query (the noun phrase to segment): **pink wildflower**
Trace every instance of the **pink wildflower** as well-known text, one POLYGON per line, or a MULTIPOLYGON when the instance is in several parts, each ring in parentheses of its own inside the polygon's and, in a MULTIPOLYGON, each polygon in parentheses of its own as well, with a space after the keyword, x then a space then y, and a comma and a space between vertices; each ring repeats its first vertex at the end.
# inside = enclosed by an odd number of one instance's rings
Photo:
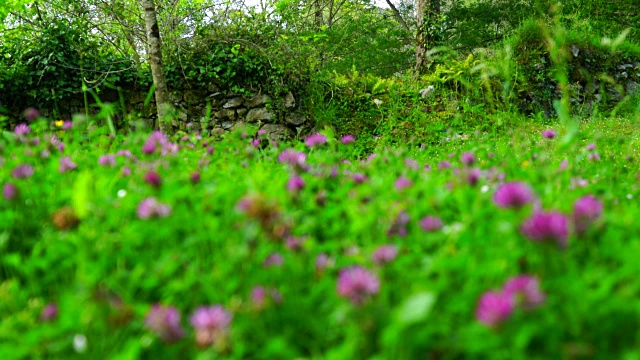
POLYGON ((45 306, 42 310, 40 314, 40 320, 44 322, 48 322, 56 318, 58 314, 58 307, 56 304, 50 303, 45 306))
POLYGON ((31 130, 27 124, 20 124, 16 126, 14 130, 14 133, 17 137, 22 138, 31 133, 31 130))
POLYGON ((351 135, 346 135, 341 138, 341 143, 344 144, 348 144, 353 142, 354 140, 355 142, 355 136, 351 135))
POLYGON ((578 234, 583 235, 591 223, 601 217, 603 210, 603 205, 595 196, 587 195, 577 200, 574 204, 574 209, 573 218, 574 226, 578 234))
POLYGON ((411 158, 407 158, 405 159, 404 160, 404 165, 410 169, 415 171, 419 170, 420 166, 417 160, 411 158))
POLYGON ((200 182, 201 178, 201 174, 198 172, 193 172, 192 174, 191 172, 190 179, 191 183, 195 185, 196 184, 200 182))
POLYGON ((162 180, 160 176, 157 172, 153 171, 149 171, 145 174, 144 179, 144 181, 155 188, 159 188, 162 184, 162 180))
POLYGON ((32 122, 33 121, 40 116, 40 114, 38 110, 36 108, 30 107, 25 110, 23 115, 28 122, 32 122))
POLYGON ((432 216, 428 216, 419 221, 420 227, 426 232, 434 232, 439 230, 443 227, 443 223, 441 219, 438 217, 432 216))
POLYGON ((18 179, 22 179, 31 177, 34 173, 34 167, 29 164, 22 164, 17 166, 13 169, 11 174, 14 178, 18 179))
POLYGON ((318 133, 317 133, 307 137, 304 142, 307 147, 312 148, 317 146, 320 145, 326 144, 327 140, 326 136, 322 134, 318 133))
POLYGON ((513 277, 508 280, 503 287, 503 292, 514 297, 516 304, 521 304, 527 309, 532 309, 540 305, 545 299, 545 295, 541 292, 538 279, 535 277, 527 275, 521 275, 519 276, 513 277))
POLYGON ((277 160, 281 163, 285 163, 289 165, 295 169, 307 170, 309 168, 306 164, 306 153, 296 151, 292 149, 284 149, 279 155, 277 160))
POLYGON ((393 236, 406 237, 407 233, 406 225, 410 222, 410 217, 407 213, 403 210, 398 213, 396 218, 390 227, 387 233, 388 236, 393 236))
POLYGON ((350 299, 355 305, 361 305, 369 297, 378 293, 379 292, 380 284, 377 276, 361 267, 357 266, 356 266, 342 270, 338 278, 337 289, 339 296, 350 299))
POLYGON ((552 139, 556 137, 557 135, 556 131, 552 129, 549 129, 542 132, 542 136, 546 139, 552 139))
POLYGON ((461 155, 461 161, 464 165, 469 166, 473 165, 476 161, 476 158, 474 154, 470 152, 466 152, 461 155))
POLYGON ((196 332, 196 342, 199 346, 203 347, 219 343, 224 341, 228 335, 229 327, 233 317, 231 313, 226 310, 220 305, 214 305, 208 307, 204 306, 196 309, 190 318, 190 322, 196 332))
POLYGON ((172 343, 178 341, 184 336, 184 332, 181 326, 179 311, 173 307, 167 307, 156 304, 149 312, 145 320, 145 326, 154 333, 162 340, 167 343, 172 343))
POLYGON ((438 169, 441 170, 447 169, 451 167, 451 163, 448 161, 440 161, 438 165, 438 169))
POLYGON ((523 235, 535 242, 552 241, 557 243, 560 247, 566 247, 568 234, 567 219, 562 213, 551 211, 553 212, 537 212, 523 223, 520 229, 523 235))
POLYGON ((14 200, 19 194, 19 192, 17 188, 14 184, 10 183, 5 183, 2 190, 2 195, 5 200, 10 201, 14 200))
POLYGON ((77 164, 72 161, 70 157, 63 157, 59 159, 59 172, 61 173, 65 173, 65 172, 74 170, 77 168, 77 164))
POLYGON ((151 197, 145 199, 141 201, 137 209, 137 213, 139 218, 145 220, 156 217, 167 217, 171 213, 171 209, 168 205, 158 202, 156 198, 151 197))
POLYGON ((487 291, 480 298, 475 314, 478 321, 490 327, 498 326, 511 316, 515 308, 515 302, 513 296, 504 292, 492 291, 487 291))
POLYGON ((527 184, 518 182, 503 183, 496 191, 493 198, 495 204, 503 208, 520 208, 534 200, 534 194, 530 187, 527 184))
POLYGON ((381 265, 392 262, 396 257, 398 253, 398 248, 394 245, 382 245, 376 249, 372 255, 372 259, 375 264, 381 265))
POLYGON ((481 171, 477 168, 473 168, 468 171, 466 175, 467 175, 467 180, 468 184, 472 185, 476 185, 480 179, 482 175, 481 171))
POLYGON ((305 187, 305 183, 303 179, 298 176, 294 176, 289 179, 289 180, 286 185, 287 190, 294 193, 298 192, 304 188, 305 187))
POLYGON ((116 159, 115 155, 111 154, 107 154, 101 156, 98 161, 98 164, 104 167, 111 167, 116 165, 116 159))
POLYGON ((264 260, 263 265, 265 267, 270 267, 274 266, 278 267, 281 266, 284 261, 284 259, 282 255, 278 253, 272 253, 264 260))
POLYGON ((403 176, 399 176, 394 183, 394 187, 397 191, 401 191, 413 185, 413 182, 407 178, 403 176))
POLYGON ((363 183, 367 181, 367 177, 365 174, 359 173, 354 173, 352 176, 352 181, 353 179, 354 183, 359 184, 363 183))

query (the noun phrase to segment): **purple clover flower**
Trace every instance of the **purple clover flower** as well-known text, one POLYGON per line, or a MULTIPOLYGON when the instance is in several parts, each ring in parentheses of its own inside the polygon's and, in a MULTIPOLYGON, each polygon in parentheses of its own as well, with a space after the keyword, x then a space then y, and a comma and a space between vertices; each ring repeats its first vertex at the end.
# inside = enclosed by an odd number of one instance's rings
POLYGON ((327 140, 326 136, 322 134, 318 133, 317 133, 307 137, 304 142, 307 147, 312 148, 317 146, 320 145, 326 144, 327 140))
POLYGON ((196 184, 198 184, 201 180, 201 176, 200 172, 193 172, 192 174, 191 172, 190 179, 191 183, 195 185, 196 184))
POLYGON ((14 184, 10 183, 7 183, 3 185, 2 194, 3 198, 8 201, 11 201, 15 199, 19 194, 19 192, 17 188, 14 184))
POLYGON ((356 305, 361 305, 369 297, 378 293, 379 292, 380 284, 378 277, 374 274, 359 266, 355 266, 342 270, 339 276, 337 286, 337 291, 339 296, 347 298, 356 305))
POLYGON ((59 172, 61 173, 65 173, 65 172, 74 170, 77 168, 77 164, 72 161, 70 157, 63 157, 59 159, 59 172))
POLYGON ((307 171, 308 167, 306 163, 306 153, 296 151, 292 149, 285 149, 279 154, 278 158, 278 162, 289 164, 292 168, 307 171))
POLYGON ((250 296, 253 306, 259 309, 263 308, 266 304, 267 298, 267 293, 266 289, 262 286, 256 286, 252 288, 250 296))
POLYGON ((251 302, 255 308, 259 309, 263 309, 267 305, 267 301, 271 300, 275 303, 280 303, 282 300, 282 296, 278 290, 274 288, 266 288, 259 285, 252 288, 250 296, 251 302))
POLYGON ((151 154, 155 152, 156 150, 156 146, 155 142, 152 142, 148 141, 143 145, 142 151, 146 154, 151 154))
POLYGON ((13 169, 11 174, 13 178, 19 179, 23 179, 31 177, 34 173, 34 169, 32 165, 28 164, 22 164, 17 166, 13 169))
POLYGON ((118 156, 119 156, 127 158, 133 158, 133 156, 130 150, 126 150, 127 149, 123 150, 119 150, 116 154, 118 156))
POLYGON ((166 155, 170 153, 176 153, 179 149, 177 145, 173 143, 169 142, 168 138, 160 131, 155 131, 150 134, 147 140, 144 144, 142 150, 145 154, 149 155, 154 153, 159 150, 162 156, 166 155))
POLYGON ((160 218, 167 217, 171 213, 171 209, 168 205, 158 202, 155 197, 150 197, 141 201, 137 209, 137 214, 139 218, 145 220, 157 217, 160 218))
POLYGON ((60 152, 64 152, 65 144, 54 134, 47 134, 43 137, 44 141, 48 142, 50 147, 57 149, 60 152))
POLYGON ((443 227, 443 223, 441 219, 439 217, 431 216, 427 216, 420 220, 419 224, 422 229, 426 232, 434 232, 439 230, 443 227))
POLYGON ((557 135, 556 131, 552 129, 549 129, 542 132, 542 136, 546 139, 552 139, 556 137, 557 135))
POLYGON ((298 251, 302 250, 304 239, 304 238, 297 237, 293 236, 288 236, 285 240, 286 247, 290 250, 294 251, 298 251))
POLYGON ((155 188, 159 188, 162 184, 162 180, 160 176, 157 172, 153 171, 149 171, 145 174, 144 178, 144 182, 154 187, 155 188))
POLYGON ((445 160, 446 161, 443 161, 439 162, 438 167, 439 170, 449 169, 451 167, 451 163, 450 162, 445 160))
POLYGON ((493 200, 496 205, 503 208, 520 208, 534 200, 534 194, 530 187, 526 184, 521 182, 508 182, 500 185, 494 194, 493 200))
POLYGON ((181 326, 179 311, 173 307, 167 307, 156 304, 152 308, 147 315, 145 321, 145 326, 159 337, 163 341, 167 343, 172 343, 178 341, 184 336, 184 332, 181 326))
POLYGON ((475 314, 478 321, 489 327, 496 327, 502 323, 511 316, 515 308, 515 302, 513 296, 504 292, 494 291, 486 291, 481 297, 478 303, 475 314))
POLYGON ((543 303, 545 299, 545 295, 541 292, 538 279, 535 277, 528 275, 521 275, 510 278, 503 287, 503 291, 504 293, 513 297, 516 304, 523 305, 526 309, 530 310, 538 306, 543 303))
POLYGON ((366 175, 361 173, 354 173, 352 176, 352 181, 353 179, 354 183, 359 184, 366 182, 367 180, 368 179, 366 175))
POLYGON ((401 191, 413 185, 413 182, 407 178, 403 176, 400 176, 394 183, 394 187, 397 191, 401 191))
POLYGON ((276 252, 271 254, 264 260, 263 265, 265 267, 271 267, 275 266, 278 267, 282 265, 284 261, 284 257, 280 254, 276 252))
POLYGON ((36 108, 30 107, 25 110, 23 115, 28 122, 32 122, 33 121, 40 116, 40 114, 38 110, 36 108))
POLYGON ((341 143, 343 144, 347 144, 351 143, 355 141, 355 136, 349 134, 344 136, 341 139, 341 143))
POLYGON ((585 148, 587 151, 591 151, 596 149, 596 144, 594 143, 590 143, 592 144, 588 144, 585 148))
POLYGON ((197 308, 189 319, 196 332, 196 342, 199 346, 204 347, 224 341, 228 335, 229 327, 233 318, 232 314, 226 310, 220 305, 214 305, 209 307, 205 306, 197 308))
POLYGON ((473 168, 468 171, 466 175, 467 175, 467 180, 468 184, 472 185, 476 185, 481 177, 483 175, 482 174, 481 170, 477 168, 473 168))
POLYGON ((393 236, 406 237, 407 233, 406 225, 410 222, 410 217, 407 213, 403 210, 398 213, 396 218, 390 227, 387 233, 388 236, 393 236))
POLYGON ((330 171, 329 176, 331 178, 335 178, 339 175, 338 168, 339 167, 335 166, 336 165, 332 166, 330 171))
POLYGON ((27 124, 20 124, 16 126, 14 130, 14 133, 17 137, 22 138, 31 133, 31 130, 27 124))
POLYGON ((595 196, 587 195, 577 200, 574 204, 573 220, 575 229, 578 234, 583 235, 591 224, 601 216, 603 212, 603 204, 595 196))
POLYGON ((568 164, 568 160, 564 159, 566 160, 563 160, 559 166, 559 171, 563 171, 567 168, 568 164))
POLYGON ((536 212, 522 224, 520 230, 523 235, 532 241, 537 242, 551 241, 555 242, 561 247, 566 247, 568 234, 567 220, 566 216, 558 212, 552 211, 550 212, 536 212))
POLYGON ((317 272, 321 272, 330 265, 332 261, 326 253, 321 253, 316 257, 315 262, 316 273, 317 272))
POLYGON ((461 161, 464 165, 468 166, 472 166, 476 161, 476 157, 473 153, 469 152, 466 152, 461 155, 461 161))
POLYGON ((290 178, 286 185, 287 190, 293 193, 296 193, 300 191, 305 187, 305 183, 303 179, 300 177, 296 175, 294 175, 294 176, 290 178))
POLYGON ((377 248, 372 255, 373 262, 379 265, 383 265, 392 262, 397 256, 398 252, 398 248, 394 245, 382 245, 377 248))
POLYGON ((105 154, 107 155, 102 155, 98 160, 98 164, 104 167, 111 167, 116 165, 116 156, 112 154, 105 154))
POLYGON ((404 165, 408 168, 412 170, 416 171, 420 169, 420 165, 419 165, 418 161, 412 158, 405 158, 404 161, 404 165))
POLYGON ((54 320, 58 315, 58 307, 56 304, 50 303, 49 302, 42 310, 40 314, 40 320, 44 322, 48 322, 54 320))

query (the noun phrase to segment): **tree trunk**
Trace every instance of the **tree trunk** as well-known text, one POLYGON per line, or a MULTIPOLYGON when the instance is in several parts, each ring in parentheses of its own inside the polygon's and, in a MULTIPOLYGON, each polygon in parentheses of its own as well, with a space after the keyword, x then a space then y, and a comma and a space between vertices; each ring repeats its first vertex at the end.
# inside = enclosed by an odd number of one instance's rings
POLYGON ((166 78, 164 73, 162 59, 162 49, 161 42, 157 20, 155 5, 153 0, 140 0, 140 4, 143 9, 146 28, 146 32, 148 48, 148 54, 155 91, 157 114, 157 121, 154 127, 166 133, 170 128, 170 121, 167 117, 168 110, 170 107, 169 94, 166 82, 166 78))
POLYGON ((420 74, 426 65, 426 57, 428 49, 435 46, 434 36, 431 32, 440 12, 440 0, 416 0, 417 31, 416 38, 416 74, 420 74))

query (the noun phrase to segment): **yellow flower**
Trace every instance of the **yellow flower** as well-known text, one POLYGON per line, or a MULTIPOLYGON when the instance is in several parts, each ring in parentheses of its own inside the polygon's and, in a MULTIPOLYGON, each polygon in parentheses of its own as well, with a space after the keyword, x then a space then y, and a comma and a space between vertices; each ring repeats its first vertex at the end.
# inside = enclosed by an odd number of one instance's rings
POLYGON ((57 120, 54 122, 57 127, 62 127, 64 123, 64 120, 57 120))
POLYGON ((528 167, 529 163, 529 162, 530 161, 526 160, 522 162, 521 166, 525 168, 528 167))

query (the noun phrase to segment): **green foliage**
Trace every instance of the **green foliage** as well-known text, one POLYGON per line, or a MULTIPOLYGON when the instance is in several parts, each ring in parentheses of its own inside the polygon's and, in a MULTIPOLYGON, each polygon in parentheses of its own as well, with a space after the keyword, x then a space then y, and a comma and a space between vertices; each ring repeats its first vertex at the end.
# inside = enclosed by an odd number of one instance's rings
MULTIPOLYGON (((90 82, 90 87, 98 92, 109 84, 117 85, 126 84, 130 86, 135 85, 138 80, 138 75, 132 64, 131 60, 117 55, 101 42, 87 35, 88 29, 71 23, 64 19, 58 20, 54 19, 38 32, 32 32, 23 26, 6 31, 3 43, 0 47, 0 90, 0 101, 7 107, 20 110, 30 106, 49 108, 55 108, 58 101, 82 93, 83 79, 90 82)), ((143 79, 142 83, 148 83, 148 79, 143 79)))
MULTIPOLYGON (((640 144, 633 119, 610 119, 586 124, 569 148, 540 136, 542 126, 521 121, 524 126, 509 129, 498 136, 482 133, 466 138, 441 133, 437 147, 400 146, 379 152, 376 158, 360 162, 353 158, 361 144, 344 145, 330 135, 327 144, 309 149, 299 142, 261 149, 251 146, 241 130, 219 141, 189 137, 177 154, 143 153, 148 134, 109 137, 107 127, 88 130, 78 124, 65 132, 44 121, 31 124, 33 133, 22 139, 6 131, 0 141, 5 165, 0 170, 0 185, 13 182, 20 192, 14 200, 0 199, 0 311, 0 354, 5 358, 239 358, 355 358, 414 359, 426 355, 447 358, 526 359, 591 354, 596 358, 623 358, 637 353, 639 309, 634 301, 640 295, 637 275, 640 232, 635 189, 638 158, 626 158, 640 144), (518 210, 497 208, 492 199, 502 173, 507 181, 524 181, 532 186, 543 209, 554 209, 571 216, 574 200, 591 193, 604 203, 604 212, 583 236, 571 233, 567 248, 528 240, 518 228, 536 210, 532 204, 518 210), (473 315, 482 293, 500 288, 508 278, 521 274, 536 275, 546 297, 542 305, 535 308, 518 307, 498 328, 481 325, 473 315), (220 303, 233 314, 227 347, 198 347, 188 318, 198 306, 220 303), (337 293, 337 283, 342 269, 359 264, 380 278, 380 290, 358 306, 337 293), (186 337, 172 345, 164 344, 145 324, 145 318, 155 303, 174 306, 181 312, 186 337), (136 215, 142 200, 151 196, 172 207, 169 216, 144 219, 136 215), (307 169, 292 169, 277 159, 286 146, 305 152, 307 169), (459 162, 460 153, 473 150, 483 175, 475 186, 467 182, 468 167, 459 162), (376 248, 391 243, 400 249, 395 261, 377 265, 371 258, 376 248), (441 217, 446 226, 434 232, 423 232, 418 221, 428 215, 441 217), (402 209, 409 218, 405 237, 389 232, 402 209), (17 179, 10 174, 15 167, 26 162, 35 168, 32 177, 17 179), (277 290, 281 298, 269 293, 263 303, 250 296, 256 286, 277 290), (46 322, 39 313, 48 302, 58 304, 58 315, 46 322), (99 157, 122 150, 133 153, 117 156, 115 165, 99 166, 99 157), (299 192, 286 191, 286 182, 299 175, 306 184, 299 192), (282 265, 265 267, 264 259, 276 251, 284 257, 282 265), (79 168, 60 173, 60 158, 69 156, 79 168), (161 185, 155 187, 143 180, 150 169, 161 175, 161 185), (316 257, 323 252, 334 260, 317 269, 316 257), (401 175, 414 184, 401 190, 393 186, 401 175), (602 160, 589 160, 595 151, 584 149, 588 143, 595 143, 602 160), (52 146, 52 134, 66 145, 63 153, 52 146), (303 242, 299 248, 286 245, 288 235, 303 242), (458 170, 436 168, 439 162, 447 160, 458 170), (366 174, 367 180, 357 184, 352 177, 356 173, 366 174), (191 172, 200 173, 200 182, 190 181, 191 172), (87 348, 72 345, 84 336, 87 348), (242 200, 252 200, 255 207, 238 204, 242 200), (559 169, 562 160, 568 160, 567 168, 559 169)), ((393 96, 395 85, 354 73, 348 81, 370 91, 377 85, 393 96)))
POLYGON ((5 19, 10 12, 15 11, 19 11, 26 4, 30 2, 29 0, 4 0, 0 5, 0 23, 4 22, 5 19))
POLYGON ((239 13, 233 13, 232 23, 226 27, 221 27, 215 23, 199 27, 194 36, 180 47, 180 51, 176 54, 167 53, 165 61, 169 85, 178 88, 188 87, 197 88, 206 88, 211 84, 217 85, 221 88, 238 93, 252 93, 263 91, 274 95, 299 90, 309 79, 309 66, 304 61, 300 53, 293 53, 278 41, 277 29, 259 18, 253 19, 239 13))

